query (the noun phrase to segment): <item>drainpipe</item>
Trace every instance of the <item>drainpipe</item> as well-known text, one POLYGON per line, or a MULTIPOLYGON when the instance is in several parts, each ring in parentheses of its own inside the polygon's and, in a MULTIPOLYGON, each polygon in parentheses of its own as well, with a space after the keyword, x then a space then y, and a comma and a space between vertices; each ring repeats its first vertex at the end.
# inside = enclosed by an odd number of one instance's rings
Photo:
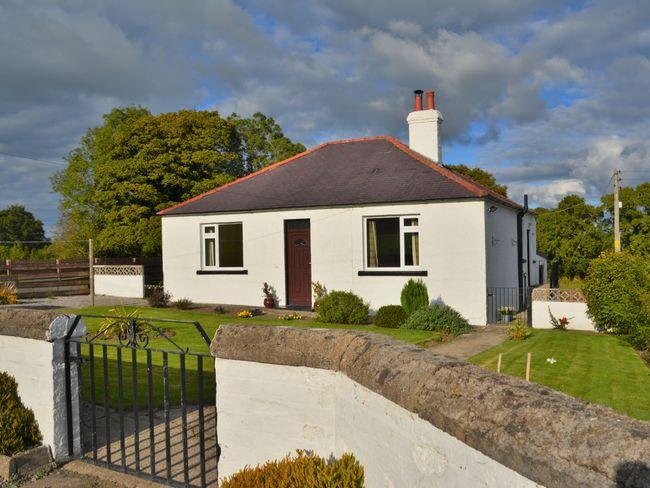
POLYGON ((528 212, 528 195, 524 194, 524 205, 522 210, 517 213, 517 260, 518 280, 518 284, 520 299, 520 305, 523 297, 523 289, 524 285, 523 280, 523 235, 522 223, 524 215, 528 212))

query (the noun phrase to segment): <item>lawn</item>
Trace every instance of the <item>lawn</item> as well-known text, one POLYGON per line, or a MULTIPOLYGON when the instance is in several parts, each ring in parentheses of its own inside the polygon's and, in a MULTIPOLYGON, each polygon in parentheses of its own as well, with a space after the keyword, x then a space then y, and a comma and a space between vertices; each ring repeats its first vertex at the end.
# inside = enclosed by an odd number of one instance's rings
MULTIPOLYGON (((106 397, 111 407, 118 408, 121 402, 117 392, 122 391, 121 405, 128 410, 133 407, 133 392, 136 392, 139 408, 148 407, 149 396, 148 385, 147 352, 143 349, 134 352, 129 348, 121 348, 121 363, 122 389, 118 388, 119 377, 118 364, 118 349, 112 341, 99 341, 109 344, 106 348, 106 380, 109 388, 104 389, 103 350, 101 344, 93 345, 95 394, 95 403, 102 406, 106 397), (136 355, 135 368, 131 355, 136 355), (133 381, 134 376, 137 380, 134 388, 133 381)), ((199 322, 211 340, 222 323, 262 324, 271 326, 316 327, 363 330, 390 336, 409 343, 420 344, 439 337, 437 333, 425 331, 381 328, 370 325, 353 325, 327 324, 314 321, 290 321, 274 319, 264 315, 247 319, 238 318, 205 311, 141 307, 138 312, 142 318, 194 321, 199 322)), ((177 348, 166 338, 152 338, 148 347, 155 350, 151 352, 151 393, 153 407, 162 407, 164 397, 164 385, 163 350, 167 351, 169 400, 171 405, 180 405, 181 393, 181 355, 172 352, 177 348)), ((152 321, 153 325, 171 330, 175 333, 171 339, 192 354, 209 355, 209 346, 192 324, 166 323, 152 321)), ((185 355, 186 385, 187 404, 196 404, 198 399, 197 355, 185 355)), ((209 357, 203 357, 203 383, 205 404, 214 403, 215 393, 214 361, 209 357)), ((82 395, 85 400, 91 400, 90 362, 86 361, 82 367, 82 395)), ((65 311, 68 313, 99 315, 114 315, 110 307, 90 307, 65 311)), ((97 332, 101 319, 96 318, 85 318, 89 333, 97 332)), ((90 345, 82 344, 81 351, 86 360, 90 360, 90 345)), ((137 307, 123 307, 124 312, 130 312, 137 307)))
POLYGON ((531 380, 590 402, 602 404, 624 414, 644 420, 650 420, 650 369, 627 343, 617 337, 579 332, 547 330, 533 330, 533 336, 523 341, 508 341, 470 358, 470 362, 496 371, 498 354, 503 352, 502 373, 523 378, 525 374, 526 353, 531 352, 531 380), (553 365, 546 361, 548 357, 557 360, 553 365))

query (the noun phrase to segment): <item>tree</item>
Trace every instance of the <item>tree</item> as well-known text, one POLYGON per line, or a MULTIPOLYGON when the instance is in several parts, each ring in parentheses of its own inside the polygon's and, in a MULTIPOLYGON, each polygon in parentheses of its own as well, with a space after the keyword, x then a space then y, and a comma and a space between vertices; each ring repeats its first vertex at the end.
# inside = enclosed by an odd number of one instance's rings
POLYGON ((507 186, 498 184, 494 175, 491 173, 478 167, 471 168, 462 164, 457 165, 444 165, 444 167, 451 170, 472 180, 477 183, 490 189, 497 193, 507 197, 507 186))
POLYGON ((0 241, 45 241, 45 235, 42 221, 38 219, 22 205, 12 205, 5 209, 0 211, 0 241))
POLYGON ((285 136, 280 126, 271 118, 258 112, 248 119, 242 119, 237 114, 233 114, 228 118, 235 126, 242 139, 245 171, 249 173, 256 171, 271 163, 286 159, 305 150, 305 146, 299 143, 295 143, 285 136))
POLYGON ((572 278, 585 276, 590 261, 598 256, 601 252, 607 248, 607 234, 603 228, 601 208, 587 204, 583 198, 576 195, 568 195, 561 200, 555 209, 539 208, 535 210, 537 217, 537 245, 540 250, 547 254, 549 261, 549 266, 558 266, 562 275, 572 278))
POLYGON ((53 176, 53 189, 61 194, 58 244, 67 250, 59 255, 83 254, 86 246, 82 241, 75 245, 66 241, 95 238, 97 254, 106 256, 157 255, 161 253, 160 219, 156 212, 245 175, 255 168, 271 163, 276 156, 287 157, 304 148, 288 140, 274 121, 258 113, 250 121, 234 116, 223 118, 216 112, 187 110, 156 115, 141 107, 117 108, 105 115, 103 125, 89 130, 82 138, 79 146, 71 151, 66 158, 69 167, 53 176))

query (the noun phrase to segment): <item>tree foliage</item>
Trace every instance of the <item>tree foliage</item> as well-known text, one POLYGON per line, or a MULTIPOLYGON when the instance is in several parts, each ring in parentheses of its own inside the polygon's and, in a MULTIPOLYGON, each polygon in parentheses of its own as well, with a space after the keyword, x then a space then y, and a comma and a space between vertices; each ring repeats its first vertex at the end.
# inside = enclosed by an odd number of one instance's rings
POLYGON ((223 119, 217 112, 188 110, 156 115, 141 107, 117 108, 106 114, 102 125, 88 130, 77 147, 66 156, 68 167, 54 176, 52 180, 53 189, 61 195, 58 243, 66 251, 57 253, 65 257, 86 252, 84 242, 74 244, 66 241, 83 240, 93 237, 97 254, 106 256, 157 255, 161 253, 160 219, 156 212, 245 175, 274 161, 276 157, 287 157, 304 149, 303 145, 291 143, 273 119, 257 113, 250 119, 243 119, 235 115, 223 119))
POLYGON ((468 178, 479 184, 488 188, 503 196, 507 196, 507 186, 498 184, 494 175, 491 173, 481 168, 477 167, 472 168, 462 164, 457 165, 444 165, 444 167, 468 178))
MULTIPOLYGON (((603 251, 613 248, 613 194, 603 196, 601 206, 590 205, 581 197, 574 195, 568 195, 561 200, 556 208, 539 208, 535 210, 537 214, 537 244, 539 249, 548 255, 550 265, 557 265, 562 275, 572 278, 585 276, 591 260, 599 256, 603 251)), ((625 187, 620 189, 620 199, 623 204, 620 210, 620 221, 622 248, 631 254, 642 256, 650 256, 650 183, 643 183, 635 188, 625 187)))
POLYGON ((12 205, 5 209, 0 211, 0 246, 0 259, 23 259, 45 257, 46 251, 43 249, 46 244, 27 242, 23 241, 30 241, 40 242, 46 240, 42 221, 38 219, 22 205, 12 205), (22 241, 24 242, 10 242, 8 241, 22 241))
POLYGON ((587 300, 589 316, 593 319, 597 329, 601 331, 610 331, 617 334, 633 334, 642 328, 650 327, 650 258, 638 256, 625 252, 615 253, 610 251, 603 254, 593 261, 590 266, 583 287, 583 291, 587 300))
POLYGON ((590 260, 598 256, 607 246, 606 235, 603 230, 601 210, 585 202, 584 198, 574 195, 568 195, 561 200, 556 209, 548 209, 540 208, 536 209, 537 217, 537 247, 548 255, 549 265, 556 265, 560 267, 563 275, 573 278, 577 276, 584 277, 588 268, 590 260))

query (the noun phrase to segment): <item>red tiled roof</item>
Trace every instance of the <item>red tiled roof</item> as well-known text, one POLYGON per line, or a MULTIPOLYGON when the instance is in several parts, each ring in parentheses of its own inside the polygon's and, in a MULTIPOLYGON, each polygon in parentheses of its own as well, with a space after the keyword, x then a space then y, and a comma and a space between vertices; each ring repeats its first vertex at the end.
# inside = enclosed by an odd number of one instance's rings
POLYGON ((500 203, 520 209, 520 205, 428 159, 390 136, 373 137, 327 142, 287 159, 270 165, 256 172, 161 211, 157 215, 173 215, 345 205, 353 205, 475 198, 489 198, 500 203))

